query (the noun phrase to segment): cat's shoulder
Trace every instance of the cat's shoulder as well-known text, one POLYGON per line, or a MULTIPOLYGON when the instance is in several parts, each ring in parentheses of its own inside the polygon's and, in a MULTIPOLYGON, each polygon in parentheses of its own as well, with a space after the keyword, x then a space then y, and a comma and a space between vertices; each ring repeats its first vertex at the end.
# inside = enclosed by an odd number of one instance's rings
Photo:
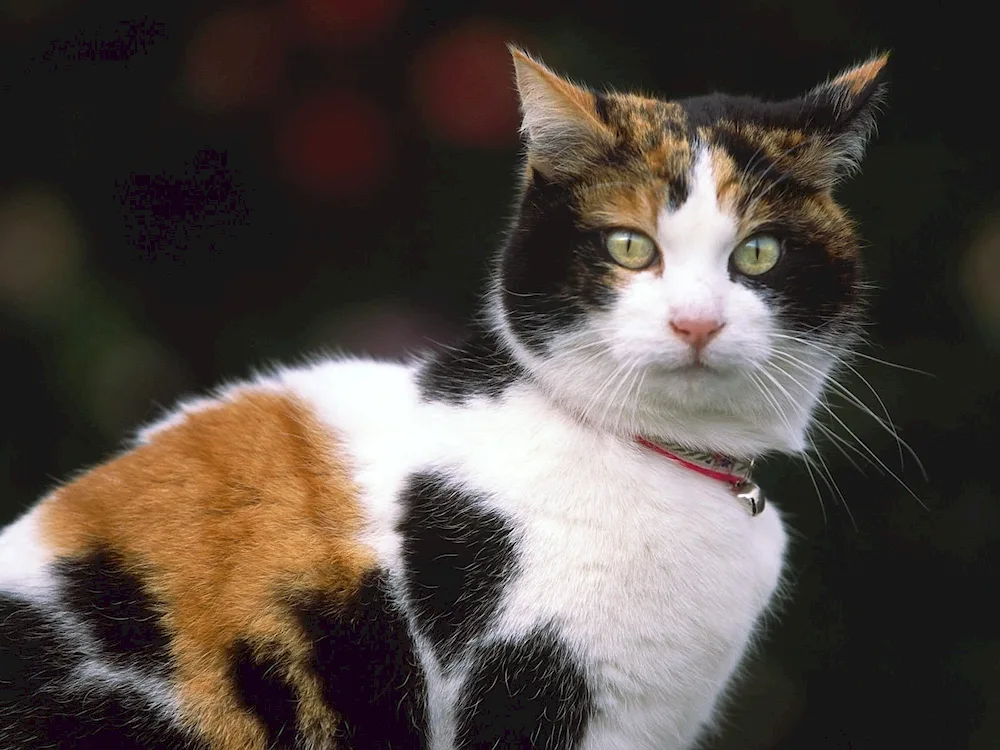
MULTIPOLYGON (((304 524, 335 509, 336 527, 321 547, 330 548, 330 537, 354 538, 362 516, 355 475, 365 453, 392 448, 387 444, 403 425, 412 424, 421 401, 415 373, 420 364, 340 357, 276 368, 219 388, 208 395, 184 400, 153 422, 139 429, 122 450, 54 487, 20 519, 0 531, 4 562, 0 588, 42 595, 47 587, 45 571, 53 560, 90 554, 96 550, 113 550, 116 555, 143 561, 161 558, 173 568, 193 554, 226 557, 223 547, 248 546, 249 539, 274 540, 288 537, 295 518, 304 524)), ((209 559, 197 559, 191 566, 212 565, 209 559)))
POLYGON ((158 533, 174 519, 179 523, 194 522, 184 512, 214 512, 229 518, 246 503, 278 508, 308 498, 343 498, 336 504, 344 511, 350 504, 354 471, 351 447, 359 430, 391 430, 394 421, 406 420, 420 400, 412 364, 340 357, 315 360, 295 366, 278 367, 220 387, 208 395, 182 400, 157 420, 139 429, 121 451, 52 490, 39 504, 49 542, 72 540, 74 547, 88 536, 106 538, 109 527, 136 524, 130 535, 158 533), (149 523, 150 517, 160 517, 163 523, 149 523))
POLYGON ((158 420, 138 430, 134 438, 117 453, 51 489, 33 509, 2 533, 9 549, 40 546, 64 557, 103 548, 145 560, 166 554, 176 562, 197 548, 202 550, 241 538, 261 537, 275 539, 285 535, 290 518, 309 518, 309 505, 338 507, 339 525, 350 526, 355 503, 351 463, 345 440, 326 411, 367 402, 379 403, 379 390, 404 391, 410 378, 405 366, 371 362, 330 360, 271 372, 221 387, 208 396, 182 401, 158 420), (340 399, 322 396, 330 390, 341 393, 340 399))

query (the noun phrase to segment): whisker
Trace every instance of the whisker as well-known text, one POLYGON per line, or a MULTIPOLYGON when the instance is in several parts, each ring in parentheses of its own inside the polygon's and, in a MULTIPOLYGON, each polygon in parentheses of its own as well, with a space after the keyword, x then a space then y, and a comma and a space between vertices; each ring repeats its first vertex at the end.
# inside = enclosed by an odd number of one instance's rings
MULTIPOLYGON (((900 453, 901 469, 903 465, 902 453, 904 450, 911 456, 918 467, 925 481, 929 478, 922 462, 910 444, 900 436, 883 401, 870 382, 863 378, 857 370, 843 361, 837 363, 846 367, 862 380, 882 406, 886 418, 883 419, 849 389, 835 378, 827 375, 817 368, 786 352, 776 349, 773 353, 781 360, 798 369, 820 376, 826 384, 832 386, 835 394, 846 399, 874 421, 891 435, 895 441, 900 453)), ((790 374, 780 368, 776 368, 806 392, 809 390, 790 374)))
MULTIPOLYGON (((811 452, 804 455, 805 464, 807 468, 811 467, 815 469, 818 476, 827 488, 844 507, 853 526, 857 529, 854 517, 841 490, 834 480, 832 475, 820 452, 813 441, 809 440, 811 452)), ((814 486, 819 493, 817 482, 813 478, 814 486)), ((828 519, 824 516, 824 523, 828 519)))
POLYGON ((885 360, 860 352, 854 351, 852 355, 883 365, 904 371, 913 373, 933 378, 937 378, 936 374, 923 370, 885 360))
MULTIPOLYGON (((765 399, 774 409, 777 415, 786 425, 791 432, 791 427, 782 409, 775 399, 757 375, 758 372, 762 372, 762 368, 758 366, 755 370, 748 373, 751 381, 765 399)), ((816 496, 820 504, 824 524, 828 522, 826 510, 822 495, 812 469, 808 455, 804 455, 804 462, 811 481, 816 492, 816 496)))
POLYGON ((837 484, 821 452, 816 450, 814 445, 815 457, 819 463, 818 469, 821 477, 825 475, 828 484, 839 498, 855 530, 858 528, 855 518, 843 493, 837 484))
POLYGON ((621 416, 627 403, 632 386, 639 374, 637 360, 633 360, 629 368, 616 387, 607 401, 601 415, 601 421, 605 424, 610 410, 617 405, 620 405, 619 411, 619 415, 613 424, 615 432, 620 425, 621 416), (624 393, 619 399, 619 395, 623 389, 624 385, 624 393))
POLYGON ((771 332, 773 337, 790 340, 807 347, 827 353, 833 350, 837 351, 841 354, 853 357, 858 357, 897 369, 929 377, 936 378, 937 376, 933 373, 875 357, 856 350, 851 350, 831 344, 822 344, 804 339, 798 336, 775 332, 771 332))
MULTIPOLYGON (((866 461, 872 466, 871 462, 863 452, 847 440, 820 422, 816 420, 810 427, 821 431, 826 438, 831 440, 834 446, 855 469, 861 473, 864 471, 861 465, 856 461, 852 457, 846 450, 850 450, 866 461)), ((876 466, 874 467, 881 472, 880 468, 876 466)))
POLYGON ((819 403, 823 406, 825 410, 865 451, 877 464, 917 501, 925 510, 930 510, 924 503, 903 480, 884 463, 873 450, 864 443, 854 431, 850 429, 847 425, 822 399, 819 403))

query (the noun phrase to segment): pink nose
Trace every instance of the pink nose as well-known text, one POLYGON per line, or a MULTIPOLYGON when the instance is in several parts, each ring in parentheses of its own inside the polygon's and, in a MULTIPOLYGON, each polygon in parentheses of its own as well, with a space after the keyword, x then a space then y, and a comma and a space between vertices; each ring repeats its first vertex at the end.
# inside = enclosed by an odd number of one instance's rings
POLYGON ((704 348, 711 339, 715 337, 725 324, 712 319, 677 319, 670 322, 670 327, 677 336, 697 350, 704 348))

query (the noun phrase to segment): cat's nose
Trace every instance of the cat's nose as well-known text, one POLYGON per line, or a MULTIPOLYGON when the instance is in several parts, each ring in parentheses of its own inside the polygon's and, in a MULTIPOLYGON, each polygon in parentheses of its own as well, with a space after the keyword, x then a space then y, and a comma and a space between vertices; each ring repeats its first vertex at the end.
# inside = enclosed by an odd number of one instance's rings
POLYGON ((724 327, 725 323, 709 318, 702 319, 675 319, 670 322, 670 327, 678 337, 696 349, 701 351, 719 332, 724 327))

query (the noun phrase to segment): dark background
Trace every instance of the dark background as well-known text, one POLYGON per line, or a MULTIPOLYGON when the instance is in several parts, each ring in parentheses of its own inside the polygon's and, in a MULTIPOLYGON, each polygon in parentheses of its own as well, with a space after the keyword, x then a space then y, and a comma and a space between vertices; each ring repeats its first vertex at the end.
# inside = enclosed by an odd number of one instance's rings
MULTIPOLYGON (((516 40, 574 79, 679 97, 717 89, 777 97, 799 93, 877 49, 890 49, 890 95, 863 173, 840 191, 867 237, 866 262, 875 289, 869 356, 931 373, 926 376, 862 358, 857 364, 927 468, 927 482, 908 455, 902 467, 893 438, 859 410, 834 397, 826 423, 853 445, 862 440, 919 498, 857 454, 828 443, 821 452, 851 511, 798 461, 772 459, 761 474, 795 529, 789 603, 773 618, 714 748, 1000 748, 999 509, 997 444, 1000 407, 1000 200, 994 91, 998 70, 990 21, 960 3, 902 11, 886 4, 775 0, 661 4, 630 2, 456 2, 427 9, 409 0, 287 0, 270 4, 205 2, 89 3, 64 0, 0 0, 0 370, 4 379, 0 425, 0 522, 7 521, 57 481, 109 454, 137 423, 153 418, 179 396, 324 347, 387 355, 454 338, 475 306, 485 266, 508 214, 517 167, 516 111, 505 40, 516 40)), ((877 412, 882 407, 854 374, 844 383, 877 412)))

